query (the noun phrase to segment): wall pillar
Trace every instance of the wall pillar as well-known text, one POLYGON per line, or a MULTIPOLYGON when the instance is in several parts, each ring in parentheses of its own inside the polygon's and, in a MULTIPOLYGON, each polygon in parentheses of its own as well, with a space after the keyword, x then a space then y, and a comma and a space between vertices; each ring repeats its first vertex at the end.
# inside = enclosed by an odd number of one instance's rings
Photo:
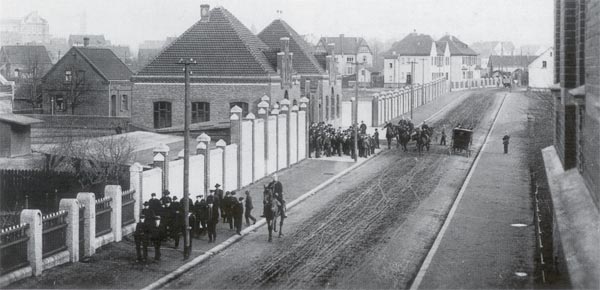
POLYGON ((169 165, 168 154, 170 150, 169 146, 165 144, 161 144, 152 150, 154 155, 153 160, 153 167, 157 167, 161 168, 162 172, 162 191, 168 190, 169 165))
MULTIPOLYGON (((290 148, 291 146, 290 141, 290 107, 290 103, 288 99, 283 99, 281 102, 281 108, 280 112, 286 116, 286 168, 290 167, 291 152, 290 148)), ((331 108, 330 106, 329 112, 330 118, 331 116, 331 108)), ((330 105, 331 107, 331 103, 330 101, 330 105)))
POLYGON ((81 205, 85 206, 84 213, 84 243, 83 256, 89 257, 95 254, 96 246, 96 208, 95 197, 94 193, 78 193, 77 199, 81 205))
POLYGON ((79 261, 79 231, 84 229, 79 229, 79 202, 75 199, 60 199, 59 210, 63 210, 68 213, 66 217, 67 222, 66 237, 66 245, 70 255, 70 261, 75 262, 79 261))
POLYGON ((279 169, 279 129, 278 131, 279 125, 279 112, 280 112, 278 108, 280 106, 274 106, 274 108, 271 112, 271 115, 275 116, 275 121, 276 119, 275 126, 276 137, 275 140, 275 148, 274 153, 276 154, 271 154, 272 156, 274 155, 275 157, 275 171, 278 171, 279 169))
POLYGON ((137 162, 130 166, 130 189, 134 189, 136 191, 135 195, 134 214, 135 222, 139 221, 139 217, 141 210, 143 206, 142 198, 142 194, 143 188, 142 189, 143 179, 143 168, 140 163, 137 162))
POLYGON ((122 191, 120 185, 106 185, 104 191, 104 197, 112 197, 111 208, 112 208, 111 215, 111 222, 112 232, 114 237, 114 241, 118 242, 122 240, 122 191))
POLYGON ((28 260, 32 269, 33 276, 39 276, 42 274, 43 266, 42 237, 43 228, 42 223, 42 215, 40 210, 29 209, 21 210, 20 217, 20 222, 29 224, 28 233, 29 239, 27 243, 27 252, 28 260))
MULTIPOLYGON (((197 137, 196 140, 198 143, 196 147, 196 154, 204 156, 204 179, 203 194, 205 198, 208 196, 210 188, 210 148, 209 150, 211 138, 207 134, 203 133, 197 137)), ((239 154, 238 156, 238 165, 239 163, 239 154)), ((232 141, 233 139, 233 133, 232 135, 232 141)), ((233 126, 232 129, 233 132, 233 126)), ((239 147, 239 142, 238 145, 239 147)))
MULTIPOLYGON (((310 140, 309 129, 310 123, 308 110, 309 108, 309 99, 305 97, 301 97, 299 101, 300 105, 299 107, 300 111, 304 111, 305 113, 305 121, 303 125, 305 129, 304 134, 306 135, 304 136, 305 142, 305 158, 308 158, 309 154, 309 144, 310 140)), ((300 126, 299 122, 296 126, 300 126)), ((299 113, 298 116, 299 118, 299 113)), ((299 157, 298 160, 300 159, 299 157)))
POLYGON ((242 150, 241 133, 242 109, 235 105, 230 111, 230 131, 231 143, 237 144, 237 165, 238 163, 237 170, 237 185, 241 187, 242 181, 242 175, 241 154, 242 150))
POLYGON ((255 160, 256 140, 257 136, 255 136, 254 131, 254 126, 256 117, 254 114, 250 113, 244 118, 251 121, 251 131, 250 133, 252 138, 251 139, 251 144, 252 148, 251 153, 251 169, 252 167, 251 174, 251 182, 252 184, 255 180, 255 169, 254 171, 255 164, 255 160))
POLYGON ((226 188, 227 178, 226 158, 226 142, 222 139, 221 139, 216 142, 216 147, 222 149, 222 188, 226 188))
MULTIPOLYGON (((268 170, 267 171, 268 166, 269 152, 268 135, 269 125, 268 119, 269 105, 269 97, 265 95, 261 98, 261 102, 258 105, 259 109, 258 110, 258 117, 264 119, 264 133, 262 137, 264 140, 264 164, 265 162, 264 171, 264 176, 267 176, 268 170)), ((306 86, 305 89, 306 91, 306 86)))

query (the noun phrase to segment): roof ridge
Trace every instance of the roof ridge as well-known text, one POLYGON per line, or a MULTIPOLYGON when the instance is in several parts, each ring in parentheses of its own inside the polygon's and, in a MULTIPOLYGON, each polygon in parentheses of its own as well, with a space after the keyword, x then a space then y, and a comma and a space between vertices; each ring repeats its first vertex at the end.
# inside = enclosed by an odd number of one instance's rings
POLYGON ((283 20, 279 19, 280 22, 285 29, 288 33, 300 47, 302 51, 309 60, 310 62, 319 73, 325 73, 321 66, 315 58, 310 45, 303 39, 300 36, 289 24, 283 20))
MULTIPOLYGON (((264 51, 257 51, 249 46, 248 39, 244 38, 239 30, 241 28, 246 29, 248 35, 254 36, 255 40, 259 41, 266 49, 270 48, 255 35, 240 22, 233 14, 223 7, 217 7, 212 9, 213 11, 217 9, 222 11, 224 18, 228 21, 231 26, 233 30, 246 48, 262 68, 268 73, 276 73, 276 69, 272 67, 263 52, 264 51), (234 25, 236 24, 242 24, 240 25, 234 25)), ((256 49, 261 49, 257 47, 256 49)))

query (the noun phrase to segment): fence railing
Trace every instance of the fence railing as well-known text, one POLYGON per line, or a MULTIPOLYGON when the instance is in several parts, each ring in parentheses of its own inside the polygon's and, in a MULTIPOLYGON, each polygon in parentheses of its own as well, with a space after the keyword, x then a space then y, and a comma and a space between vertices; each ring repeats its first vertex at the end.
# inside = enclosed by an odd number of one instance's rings
POLYGON ((135 223, 134 210, 135 212, 135 198, 134 200, 135 189, 129 189, 131 190, 124 191, 122 195, 122 226, 131 225, 129 224, 135 223))
POLYGON ((5 212, 0 212, 0 228, 9 228, 7 227, 18 225, 20 222, 20 211, 9 211, 5 212))
POLYGON ((19 225, 5 228, 0 231, 0 274, 4 274, 29 265, 27 247, 29 238, 27 232, 29 228, 29 224, 21 224, 19 225))
POLYGON ((111 216, 112 210, 111 206, 112 198, 107 197, 100 199, 96 200, 96 237, 99 237, 112 231, 111 222, 111 216))
POLYGON ((42 216, 42 254, 43 258, 46 258, 61 251, 67 250, 66 239, 67 221, 66 223, 67 211, 60 211, 55 213, 50 214, 42 216))

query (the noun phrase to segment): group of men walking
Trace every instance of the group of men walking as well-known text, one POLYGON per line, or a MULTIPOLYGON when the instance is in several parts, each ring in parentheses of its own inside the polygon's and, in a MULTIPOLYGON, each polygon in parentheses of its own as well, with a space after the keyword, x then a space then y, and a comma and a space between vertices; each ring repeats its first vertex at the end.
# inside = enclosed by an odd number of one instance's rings
MULTIPOLYGON (((319 158, 324 155, 327 157, 347 155, 354 158, 354 128, 351 126, 344 130, 341 126, 335 129, 332 124, 327 124, 323 122, 315 123, 310 124, 309 135, 309 158, 312 158, 313 152, 315 158, 319 158)), ((357 143, 359 153, 359 157, 367 157, 374 153, 374 149, 379 148, 379 133, 376 128, 374 135, 370 135, 366 133, 367 126, 362 121, 359 128, 357 143)))

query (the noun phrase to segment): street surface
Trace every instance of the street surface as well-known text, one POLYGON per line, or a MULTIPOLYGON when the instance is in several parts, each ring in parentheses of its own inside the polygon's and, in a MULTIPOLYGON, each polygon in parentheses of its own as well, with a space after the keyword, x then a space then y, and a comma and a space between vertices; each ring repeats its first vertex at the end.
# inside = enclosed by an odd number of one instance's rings
MULTIPOLYGON (((413 280, 439 231, 473 160, 462 155, 448 155, 447 147, 433 145, 430 152, 419 157, 411 143, 408 153, 395 148, 378 155, 328 186, 290 211, 285 226, 286 235, 270 244, 266 242, 266 229, 262 228, 213 258, 166 285, 165 288, 311 288, 319 287, 338 288, 407 288, 413 280)), ((438 115, 439 121, 429 123, 433 126, 451 128, 458 123, 475 127, 473 150, 479 149, 504 96, 504 91, 487 90, 464 92, 470 96, 443 114, 438 115)))

